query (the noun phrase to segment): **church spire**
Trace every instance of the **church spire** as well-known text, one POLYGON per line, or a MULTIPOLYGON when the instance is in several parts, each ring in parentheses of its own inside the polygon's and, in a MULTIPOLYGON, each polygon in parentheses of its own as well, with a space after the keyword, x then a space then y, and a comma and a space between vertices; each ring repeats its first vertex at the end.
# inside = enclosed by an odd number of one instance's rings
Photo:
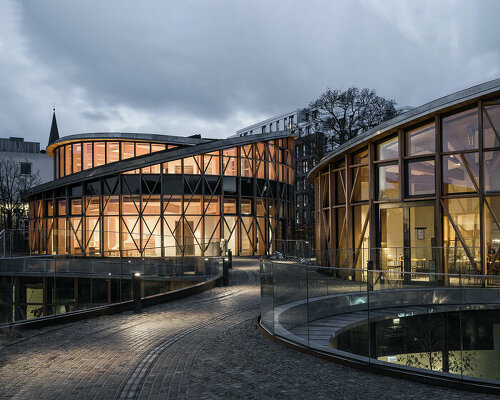
POLYGON ((48 145, 50 145, 60 138, 59 137, 59 136, 57 124, 55 112, 55 106, 53 110, 53 115, 51 127, 50 132, 48 145))

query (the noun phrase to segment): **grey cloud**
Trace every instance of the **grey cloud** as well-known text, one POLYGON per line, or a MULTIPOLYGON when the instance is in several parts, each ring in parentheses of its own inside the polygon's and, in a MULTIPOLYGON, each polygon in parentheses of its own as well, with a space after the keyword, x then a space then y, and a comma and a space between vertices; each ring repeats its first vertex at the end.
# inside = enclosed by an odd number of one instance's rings
POLYGON ((10 60, 5 60, 0 40, 0 73, 16 74, 16 79, 0 81, 0 132, 8 130, 45 142, 49 126, 51 104, 55 99, 62 134, 93 130, 122 129, 189 134, 195 132, 219 136, 229 136, 244 123, 306 105, 328 86, 346 88, 352 85, 374 88, 382 95, 394 99, 401 105, 417 105, 468 86, 498 77, 500 61, 498 26, 493 18, 500 10, 498 2, 484 1, 477 7, 466 0, 440 3, 425 1, 415 5, 413 1, 295 1, 279 2, 260 1, 186 0, 181 2, 131 1, 99 1, 71 2, 64 0, 15 3, 11 0, 0 0, 6 5, 13 20, 0 34, 10 35, 19 48, 10 60), (26 69, 15 69, 16 57, 29 60, 26 69), (29 118, 23 117, 23 109, 31 110, 29 118))

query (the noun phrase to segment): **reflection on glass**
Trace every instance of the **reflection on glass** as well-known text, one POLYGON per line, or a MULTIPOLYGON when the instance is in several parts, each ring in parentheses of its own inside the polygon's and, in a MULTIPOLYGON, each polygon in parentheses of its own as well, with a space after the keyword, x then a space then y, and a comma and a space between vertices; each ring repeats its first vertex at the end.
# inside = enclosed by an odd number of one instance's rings
POLYGON ((107 159, 106 163, 111 163, 119 161, 120 157, 119 150, 119 143, 117 142, 107 142, 107 150, 106 155, 107 159))
POLYGON ((345 204, 346 200, 345 191, 345 185, 346 181, 345 178, 345 170, 341 170, 336 172, 335 171, 336 181, 336 204, 345 204))
POLYGON ((448 213, 444 212, 443 225, 443 235, 445 251, 445 262, 446 272, 453 273, 477 273, 479 269, 478 265, 481 258, 480 249, 479 198, 458 198, 444 200, 448 213), (461 240, 462 238, 468 251, 466 251, 461 240), (460 235, 454 230, 457 229, 460 235), (451 220, 447 215, 449 213, 451 220))
POLYGON ((366 165, 365 167, 356 167, 353 171, 354 186, 353 189, 353 196, 352 201, 355 202, 369 200, 369 169, 366 165))
POLYGON ((353 164, 367 164, 368 162, 368 150, 366 149, 364 150, 363 150, 354 154, 353 157, 353 164))
POLYGON ((72 146, 70 145, 66 145, 65 148, 65 175, 70 175, 72 172, 72 158, 71 154, 72 150, 72 146))
POLYGON ((133 142, 122 142, 121 145, 121 158, 122 160, 135 157, 135 146, 133 142))
POLYGON ((399 154, 398 138, 394 137, 377 145, 377 159, 380 160, 390 159, 397 158, 399 154))
POLYGON ((83 169, 85 170, 93 168, 93 146, 92 142, 84 142, 83 145, 83 169))
POLYGON ((461 112, 442 119, 442 129, 443 151, 455 151, 473 149, 478 148, 478 121, 477 110, 475 107, 474 109, 461 112))
POLYGON ((479 167, 479 157, 477 153, 467 153, 464 155, 458 154, 447 156, 443 156, 443 187, 444 193, 457 193, 474 192, 476 189, 473 181, 471 178, 471 173, 477 184, 477 180, 479 167))
MULTIPOLYGON (((335 266, 343 268, 348 266, 347 261, 347 251, 346 230, 345 211, 345 207, 341 207, 336 209, 336 217, 337 225, 336 229, 337 241, 337 247, 335 256, 336 264, 335 266)), ((329 211, 326 212, 325 218, 329 216, 329 211)))
POLYGON ((94 167, 100 166, 105 164, 105 155, 106 143, 104 142, 95 142, 94 145, 94 167))
POLYGON ((435 177, 434 160, 425 160, 427 161, 408 162, 408 195, 412 196, 421 195, 431 195, 435 193, 435 177))
POLYGON ((378 199, 382 199, 399 198, 399 168, 398 164, 393 164, 391 165, 382 165, 378 166, 378 199))
POLYGON ((366 268, 367 262, 369 259, 369 249, 370 245, 369 240, 369 205, 364 205, 362 206, 354 206, 353 209, 354 235, 354 244, 355 248, 353 264, 355 268, 362 269, 366 268))
MULTIPOLYGON (((435 250, 432 248, 435 247, 434 220, 434 206, 419 206, 417 207, 410 207, 410 260, 412 272, 436 272, 436 265, 435 250)), ((412 277, 412 281, 427 280, 429 279, 427 275, 424 276, 418 275, 412 277)))
POLYGON ((81 145, 80 143, 76 143, 72 145, 72 153, 73 169, 73 173, 80 172, 82 168, 82 162, 81 145))
POLYGON ((487 274, 498 275, 500 274, 500 254, 498 254, 500 247, 500 227, 498 224, 500 220, 500 196, 490 197, 485 198, 486 204, 484 211, 485 215, 484 222, 486 253, 486 262, 487 274))
POLYGON ((484 187, 485 191, 500 191, 500 151, 489 151, 484 153, 484 187))
POLYGON ((407 155, 412 156, 416 155, 434 153, 435 151, 435 127, 434 122, 421 127, 411 130, 406 133, 407 137, 407 155))
POLYGON ((401 270, 403 263, 403 249, 404 245, 403 220, 403 208, 388 208, 386 209, 380 209, 380 256, 381 268, 384 270, 401 270))
POLYGON ((484 144, 484 148, 496 147, 500 147, 500 105, 484 106, 483 115, 484 144))

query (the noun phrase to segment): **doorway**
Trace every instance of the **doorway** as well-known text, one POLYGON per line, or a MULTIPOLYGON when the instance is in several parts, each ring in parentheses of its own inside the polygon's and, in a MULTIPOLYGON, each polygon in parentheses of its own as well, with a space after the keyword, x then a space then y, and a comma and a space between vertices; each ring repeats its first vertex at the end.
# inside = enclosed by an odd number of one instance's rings
POLYGON ((406 280, 418 281, 420 280, 429 281, 429 273, 436 272, 435 207, 433 202, 413 202, 407 203, 387 204, 379 205, 378 221, 377 254, 379 268, 384 271, 395 272, 405 272, 412 273, 405 276, 406 280))

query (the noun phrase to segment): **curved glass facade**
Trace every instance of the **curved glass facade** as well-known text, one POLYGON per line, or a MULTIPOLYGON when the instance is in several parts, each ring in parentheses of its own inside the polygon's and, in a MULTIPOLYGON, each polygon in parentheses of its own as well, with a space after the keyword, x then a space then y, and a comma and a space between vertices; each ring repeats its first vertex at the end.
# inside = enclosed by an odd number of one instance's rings
POLYGON ((359 141, 346 150, 332 154, 314 170, 309 178, 314 181, 316 197, 316 241, 322 265, 350 268, 366 268, 370 260, 375 269, 394 271, 500 274, 500 100, 498 88, 494 93, 448 107, 438 111, 417 113, 419 118, 409 118, 407 122, 394 125, 368 136, 364 142, 359 141))
MULTIPOLYGON (((75 183, 57 186, 57 179, 50 190, 42 190, 30 197, 30 245, 32 254, 95 254, 114 257, 160 257, 176 255, 202 255, 210 251, 210 247, 224 240, 235 255, 264 255, 275 251, 277 241, 292 237, 294 216, 293 138, 288 135, 277 139, 256 138, 255 142, 222 149, 230 139, 222 140, 218 149, 189 156, 172 160, 165 151, 165 162, 150 162, 144 157, 144 167, 131 169, 128 162, 117 164, 116 172, 93 179, 86 176, 81 181, 75 174, 75 183)), ((173 148, 173 145, 112 140, 83 142, 64 144, 54 149, 56 171, 60 171, 58 176, 68 175, 114 162, 173 148)), ((196 146, 185 148, 192 153, 196 146)))

